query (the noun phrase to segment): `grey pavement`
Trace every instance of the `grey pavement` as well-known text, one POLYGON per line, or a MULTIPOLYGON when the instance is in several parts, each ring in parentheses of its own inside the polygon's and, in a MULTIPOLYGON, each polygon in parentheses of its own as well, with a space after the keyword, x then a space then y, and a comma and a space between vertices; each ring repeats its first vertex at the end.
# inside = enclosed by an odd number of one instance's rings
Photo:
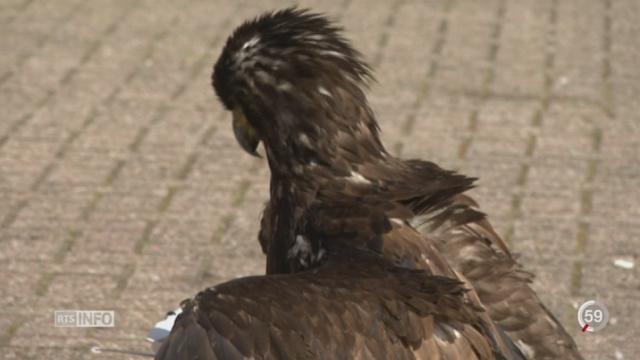
MULTIPOLYGON (((54 1, 4 0, 0 3, 0 262, 0 359, 123 359, 127 355, 90 353, 94 345, 147 351, 144 335, 163 313, 199 289, 238 276, 263 273, 264 261, 256 239, 260 211, 268 189, 267 165, 244 154, 234 141, 229 120, 210 89, 210 71, 227 35, 245 19, 292 3, 283 1, 58 0, 54 1), (116 327, 105 329, 55 328, 52 311, 66 309, 106 309, 117 311, 116 327)), ((381 124, 384 141, 393 152, 404 157, 420 157, 480 178, 474 193, 496 227, 536 277, 535 289, 576 339, 587 359, 636 359, 639 355, 640 281, 638 275, 640 219, 640 2, 633 0, 486 0, 430 1, 306 0, 300 5, 327 12, 344 24, 348 36, 374 65, 378 81, 370 90, 370 99, 381 124), (612 321, 601 333, 581 334, 576 319, 576 306, 593 297, 608 305, 612 321), (617 258, 635 262, 632 270, 613 266, 617 258)))

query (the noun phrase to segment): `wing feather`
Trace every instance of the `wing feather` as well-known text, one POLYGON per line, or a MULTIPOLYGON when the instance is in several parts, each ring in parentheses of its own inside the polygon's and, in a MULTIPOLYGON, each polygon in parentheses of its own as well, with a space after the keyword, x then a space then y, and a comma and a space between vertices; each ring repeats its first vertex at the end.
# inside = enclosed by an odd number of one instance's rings
POLYGON ((364 358, 431 359, 446 355, 450 359, 495 359, 499 353, 486 327, 474 307, 466 303, 463 289, 458 281, 448 278, 428 275, 424 272, 394 267, 380 260, 370 260, 368 254, 366 260, 351 258, 339 262, 331 261, 312 271, 286 275, 273 275, 238 279, 203 291, 183 305, 183 312, 179 315, 169 336, 156 355, 156 359, 238 359, 243 358, 314 359, 330 357, 345 358, 364 358))
POLYGON ((477 210, 477 204, 469 195, 461 194, 449 200, 441 211, 419 213, 411 222, 424 236, 433 240, 436 246, 446 260, 452 267, 461 272, 473 287, 493 320, 514 339, 518 340, 515 344, 525 344, 524 352, 535 351, 531 356, 537 359, 582 359, 574 342, 557 320, 541 301, 530 285, 534 275, 525 271, 512 255, 501 237, 496 233, 484 214, 477 210))

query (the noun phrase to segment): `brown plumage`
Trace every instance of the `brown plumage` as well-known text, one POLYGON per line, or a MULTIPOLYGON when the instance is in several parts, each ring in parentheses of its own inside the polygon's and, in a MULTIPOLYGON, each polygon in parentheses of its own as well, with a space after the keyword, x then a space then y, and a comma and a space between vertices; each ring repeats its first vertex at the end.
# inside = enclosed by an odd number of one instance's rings
POLYGON ((496 341, 501 335, 480 317, 476 309, 464 302, 464 290, 459 282, 446 277, 428 276, 422 271, 406 269, 392 266, 378 256, 357 251, 342 251, 331 255, 329 260, 314 270, 285 275, 271 275, 239 279, 207 289, 182 304, 183 313, 179 315, 169 337, 157 353, 156 359, 330 359, 499 359, 510 358, 497 350, 496 341))
POLYGON ((461 194, 448 200, 446 206, 439 212, 418 214, 410 223, 426 236, 433 240, 436 246, 453 267, 462 273, 473 286, 491 316, 517 343, 529 358, 542 359, 582 359, 574 342, 550 311, 543 304, 529 285, 533 279, 533 275, 523 270, 521 265, 513 258, 502 240, 482 213, 477 210, 478 204, 467 195, 461 194))
POLYGON ((380 141, 378 125, 364 93, 371 74, 365 62, 326 18, 308 12, 288 9, 245 23, 230 37, 215 67, 212 80, 216 92, 225 107, 234 112, 234 129, 241 145, 253 154, 259 142, 263 142, 271 171, 271 196, 264 213, 259 240, 267 256, 267 272, 271 274, 294 272, 318 266, 326 259, 326 252, 345 244, 378 252, 397 265, 425 269, 430 273, 460 278, 472 289, 468 296, 487 308, 490 315, 524 352, 535 358, 581 359, 573 341, 529 286, 531 275, 523 271, 471 198, 463 193, 473 186, 474 179, 445 170, 430 162, 419 160, 401 160, 390 155, 380 141))

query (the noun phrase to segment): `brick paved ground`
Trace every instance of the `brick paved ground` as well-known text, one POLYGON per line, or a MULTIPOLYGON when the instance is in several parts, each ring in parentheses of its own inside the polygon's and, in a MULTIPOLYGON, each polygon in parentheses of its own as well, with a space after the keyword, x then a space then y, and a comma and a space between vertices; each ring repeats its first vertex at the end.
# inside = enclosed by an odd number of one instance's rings
MULTIPOLYGON (((126 357, 91 354, 88 349, 95 344, 145 350, 144 335, 160 314, 201 287, 237 276, 263 272, 263 260, 255 239, 261 202, 267 197, 266 165, 243 154, 232 137, 228 115, 223 113, 209 87, 210 68, 230 30, 249 16, 284 5, 285 1, 191 1, 59 0, 55 1, 5 0, 0 4, 0 104, 0 358, 89 359, 126 357), (114 309, 118 315, 116 328, 87 330, 54 328, 52 311, 66 309, 114 309)), ((637 262, 640 231, 640 128, 638 116, 640 109, 640 4, 636 0, 458 1, 403 1, 333 0, 316 6, 342 20, 349 36, 375 66, 379 82, 371 91, 372 104, 379 116, 386 145, 403 156, 428 158, 481 178, 476 194, 499 230, 522 256, 522 260, 538 277, 535 285, 543 298, 568 327, 589 359, 637 358, 640 348, 635 318, 640 316, 638 269, 626 270, 613 266, 614 259, 626 258, 637 262), (614 321, 601 333, 580 336, 575 319, 575 306, 592 297, 607 303, 614 321)))

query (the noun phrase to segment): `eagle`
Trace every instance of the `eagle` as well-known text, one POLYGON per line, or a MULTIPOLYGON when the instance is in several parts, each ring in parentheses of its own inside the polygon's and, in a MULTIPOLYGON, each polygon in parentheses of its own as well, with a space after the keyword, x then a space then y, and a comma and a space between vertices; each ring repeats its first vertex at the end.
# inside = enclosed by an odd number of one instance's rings
POLYGON ((211 85, 224 107, 232 113, 234 133, 242 149, 258 157, 257 146, 263 144, 271 174, 270 197, 262 217, 259 241, 267 258, 266 275, 235 280, 206 289, 182 304, 182 311, 157 354, 157 359, 281 358, 523 359, 527 357, 581 359, 571 338, 530 288, 531 275, 522 269, 466 191, 473 187, 475 179, 444 169, 429 161, 398 159, 387 152, 380 139, 380 130, 364 93, 374 78, 362 55, 342 36, 342 30, 323 15, 294 8, 264 14, 239 26, 228 39, 214 68, 211 85))

